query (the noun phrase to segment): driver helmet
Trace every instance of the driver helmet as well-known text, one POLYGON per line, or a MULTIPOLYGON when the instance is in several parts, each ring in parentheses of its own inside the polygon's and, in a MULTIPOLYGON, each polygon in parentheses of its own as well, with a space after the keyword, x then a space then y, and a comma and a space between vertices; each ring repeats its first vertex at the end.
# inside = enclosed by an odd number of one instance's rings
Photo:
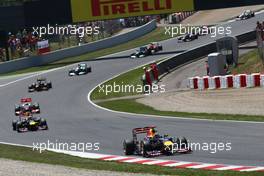
POLYGON ((29 117, 31 116, 30 111, 29 113, 28 111, 24 113, 24 116, 29 117))
POLYGON ((150 128, 152 129, 149 129, 147 133, 147 137, 152 138, 155 136, 156 130, 154 128, 150 128))

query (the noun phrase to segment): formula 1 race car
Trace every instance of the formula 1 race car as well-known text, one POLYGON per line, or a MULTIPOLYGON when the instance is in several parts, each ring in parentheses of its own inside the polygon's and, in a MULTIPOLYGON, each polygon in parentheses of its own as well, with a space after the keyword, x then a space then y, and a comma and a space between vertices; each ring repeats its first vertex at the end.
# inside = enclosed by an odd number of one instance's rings
POLYGON ((156 130, 155 131, 156 126, 149 126, 151 127, 136 128, 132 130, 133 139, 131 140, 124 140, 123 145, 124 154, 127 155, 140 155, 144 157, 148 157, 164 155, 172 155, 176 153, 190 153, 191 149, 189 148, 189 144, 186 138, 176 138, 170 137, 167 135, 161 136, 157 134, 155 134, 156 130), (138 140, 138 135, 140 134, 147 134, 147 136, 141 140, 138 140), (149 133, 153 133, 150 136, 149 133))
POLYGON ((52 88, 52 84, 51 82, 46 80, 46 78, 39 78, 36 80, 38 81, 28 86, 28 92, 33 92, 37 91, 37 92, 46 90, 46 91, 52 88))
POLYGON ((77 67, 70 70, 69 71, 68 75, 70 76, 83 75, 90 73, 92 71, 90 66, 89 68, 87 65, 88 64, 82 63, 81 63, 77 65, 77 67))
POLYGON ((163 46, 159 43, 157 42, 153 42, 151 43, 147 46, 147 47, 150 53, 155 53, 163 50, 163 46))
POLYGON ((24 98, 20 100, 21 104, 17 105, 15 105, 15 115, 18 116, 24 113, 28 112, 36 114, 39 114, 40 112, 40 107, 38 103, 32 103, 32 99, 30 98, 24 98))
POLYGON ((25 113, 20 116, 18 120, 13 120, 12 123, 13 130, 19 132, 35 131, 42 130, 48 130, 48 126, 46 120, 42 118, 37 117, 33 117, 31 113, 25 113))
POLYGON ((198 34, 191 33, 187 33, 189 34, 186 34, 183 36, 178 37, 178 41, 185 42, 192 41, 196 39, 198 39, 198 34))
POLYGON ((148 47, 144 46, 142 47, 140 47, 139 50, 138 50, 134 53, 130 55, 130 59, 131 57, 132 59, 145 57, 151 54, 150 49, 149 51, 148 47))
POLYGON ((245 20, 250 18, 255 17, 255 12, 254 12, 250 10, 247 10, 245 11, 240 15, 236 17, 240 20, 245 20))

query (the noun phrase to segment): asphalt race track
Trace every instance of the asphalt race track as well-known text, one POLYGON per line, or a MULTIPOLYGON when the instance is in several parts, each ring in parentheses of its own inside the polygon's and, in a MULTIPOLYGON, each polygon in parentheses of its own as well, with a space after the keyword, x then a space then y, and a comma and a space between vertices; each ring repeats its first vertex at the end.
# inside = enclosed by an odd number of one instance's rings
MULTIPOLYGON (((98 61, 91 61, 87 63, 92 66, 93 72, 85 76, 74 77, 70 78, 67 74, 69 68, 64 68, 51 72, 45 73, 44 76, 51 80, 54 88, 47 92, 35 93, 31 94, 27 93, 27 86, 37 79, 34 77, 11 83, 20 78, 0 79, 0 105, 1 109, 0 122, 0 141, 5 142, 30 145, 39 142, 74 142, 100 142, 100 149, 99 153, 110 154, 123 155, 122 144, 124 138, 130 138, 132 128, 153 125, 157 125, 161 134, 169 134, 173 136, 185 136, 193 142, 232 142, 232 151, 219 151, 215 154, 212 154, 207 151, 196 151, 191 154, 185 155, 179 155, 160 158, 172 159, 184 161, 217 163, 222 164, 247 165, 258 166, 263 165, 264 157, 263 151, 264 141, 264 123, 215 122, 211 121, 190 120, 167 118, 148 117, 133 115, 127 115, 105 111, 97 108, 87 101, 87 93, 100 83, 118 74, 127 70, 158 59, 204 44, 214 40, 208 36, 204 36, 192 42, 182 43, 178 43, 175 39, 162 42, 164 49, 162 53, 152 56, 140 59, 132 60, 127 57, 134 51, 132 50, 105 57, 106 59, 98 61), (12 131, 11 125, 12 119, 17 119, 14 115, 14 104, 19 102, 21 97, 32 97, 34 101, 38 101, 42 112, 41 117, 46 118, 50 129, 46 131, 31 132, 20 134, 16 132, 12 131)), ((238 21, 226 25, 232 26, 232 31, 234 35, 242 33, 254 29, 257 20, 263 21, 264 13, 251 19, 244 21, 238 21)))

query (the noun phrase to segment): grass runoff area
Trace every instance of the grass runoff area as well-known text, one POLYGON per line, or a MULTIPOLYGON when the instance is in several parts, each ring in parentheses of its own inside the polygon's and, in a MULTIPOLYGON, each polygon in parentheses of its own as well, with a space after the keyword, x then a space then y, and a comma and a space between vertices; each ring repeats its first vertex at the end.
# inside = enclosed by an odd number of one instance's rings
POLYGON ((209 171, 190 169, 182 169, 165 167, 134 164, 130 164, 124 163, 121 164, 116 162, 95 160, 91 159, 86 159, 52 152, 46 151, 40 154, 39 151, 33 151, 29 148, 13 146, 0 144, 0 158, 38 163, 41 163, 55 165, 61 165, 63 166, 77 168, 93 170, 101 170, 121 172, 152 174, 157 175, 168 175, 185 176, 189 176, 193 175, 198 176, 261 176, 264 174, 260 172, 250 172, 246 173, 230 171, 209 171))
POLYGON ((111 54, 138 47, 149 44, 151 42, 166 40, 172 37, 168 35, 165 35, 165 28, 161 27, 158 27, 158 28, 146 35, 136 39, 120 45, 109 48, 104 49, 93 52, 92 52, 78 56, 66 58, 62 60, 55 62, 42 66, 37 67, 33 67, 5 74, 0 74, 0 76, 7 76, 11 75, 28 73, 47 70, 50 69, 61 67, 72 64, 84 61, 89 61, 89 60, 97 58, 111 54))
MULTIPOLYGON (((101 85, 103 88, 104 86, 104 90, 107 89, 106 86, 110 86, 112 87, 115 85, 129 85, 137 87, 137 85, 142 85, 142 83, 141 78, 144 73, 143 68, 143 66, 136 69, 125 73, 115 78, 108 81, 101 85)), ((101 91, 99 86, 92 92, 91 96, 91 100, 103 100, 107 99, 120 97, 129 96, 140 94, 139 92, 116 92, 112 91, 108 93, 104 92, 101 91)))
MULTIPOLYGON (((202 119, 221 120, 228 120, 247 121, 251 121, 264 122, 264 116, 239 115, 227 114, 218 114, 196 113, 180 112, 164 111, 160 111, 155 109, 151 107, 137 102, 136 99, 137 98, 121 99, 114 100, 110 98, 116 98, 126 96, 134 95, 137 93, 131 93, 127 94, 123 93, 111 93, 107 95, 99 92, 99 88, 96 88, 91 95, 91 99, 96 101, 98 105, 103 107, 109 109, 122 112, 126 112, 140 114, 145 114, 162 116, 183 117, 202 119)), ((255 71, 259 72, 264 70, 262 62, 258 55, 257 50, 254 50, 242 56, 239 61, 240 63, 237 68, 233 68, 232 73, 236 72, 237 73, 245 73, 245 71, 250 71, 250 73, 255 71)), ((103 84, 112 85, 114 81, 119 85, 122 81, 124 85, 125 84, 133 85, 138 84, 142 84, 139 78, 143 75, 142 67, 128 72, 121 75, 103 84)))
POLYGON ((263 122, 264 120, 264 116, 253 116, 241 115, 221 114, 216 114, 198 113, 178 112, 166 111, 162 111, 156 110, 153 108, 137 102, 136 99, 122 99, 124 100, 119 100, 107 101, 96 103, 100 106, 109 109, 122 112, 126 112, 138 114, 142 114, 155 115, 162 116, 181 117, 192 118, 201 119, 222 120, 228 120, 247 121, 254 121, 263 122))
POLYGON ((231 71, 233 74, 244 73, 250 74, 251 73, 260 73, 264 71, 264 65, 258 53, 258 51, 259 50, 255 49, 241 56, 239 60, 238 66, 236 68, 232 68, 231 71))

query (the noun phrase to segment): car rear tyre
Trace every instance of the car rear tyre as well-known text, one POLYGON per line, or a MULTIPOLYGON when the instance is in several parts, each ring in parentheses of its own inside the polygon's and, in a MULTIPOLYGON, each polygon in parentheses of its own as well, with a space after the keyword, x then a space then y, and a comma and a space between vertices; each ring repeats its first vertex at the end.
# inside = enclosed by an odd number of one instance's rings
POLYGON ((146 158, 149 157, 149 156, 147 152, 148 150, 147 145, 145 145, 145 144, 142 140, 140 144, 142 156, 146 158))
POLYGON ((52 83, 50 81, 48 84, 49 89, 53 88, 52 87, 52 83))
POLYGON ((20 130, 21 126, 21 123, 17 122, 19 123, 16 123, 16 131, 19 133, 23 132, 20 130))
POLYGON ((41 118, 40 121, 40 127, 44 129, 44 130, 48 130, 48 128, 47 121, 45 119, 41 118))
POLYGON ((124 154, 127 155, 133 155, 135 150, 135 146, 133 141, 131 140, 126 140, 123 142, 123 146, 124 154))
POLYGON ((16 131, 16 126, 17 122, 18 121, 14 120, 12 122, 13 131, 16 131))
POLYGON ((90 66, 88 69, 88 73, 92 72, 92 70, 90 66))

